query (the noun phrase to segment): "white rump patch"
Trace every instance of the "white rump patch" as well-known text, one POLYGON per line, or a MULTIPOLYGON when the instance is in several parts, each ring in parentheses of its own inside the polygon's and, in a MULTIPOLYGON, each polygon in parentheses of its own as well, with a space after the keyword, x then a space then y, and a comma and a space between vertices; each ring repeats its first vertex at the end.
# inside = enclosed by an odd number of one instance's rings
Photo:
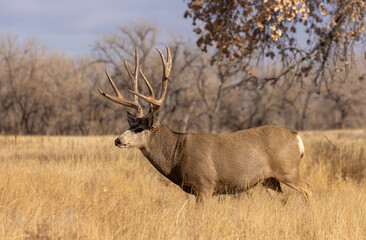
POLYGON ((304 145, 302 139, 298 134, 297 137, 300 151, 301 158, 304 154, 304 145))

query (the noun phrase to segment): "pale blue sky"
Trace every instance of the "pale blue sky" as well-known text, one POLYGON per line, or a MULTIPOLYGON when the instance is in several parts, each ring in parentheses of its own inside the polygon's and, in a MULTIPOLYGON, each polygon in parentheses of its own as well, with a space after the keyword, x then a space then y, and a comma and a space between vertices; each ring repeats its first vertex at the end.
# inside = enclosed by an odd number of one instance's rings
POLYGON ((76 0, 0 0, 0 34, 5 34, 9 33, 18 35, 20 40, 35 37, 43 44, 54 49, 68 52, 73 55, 89 53, 92 45, 95 39, 105 33, 116 31, 117 26, 121 24, 126 24, 142 20, 158 24, 161 31, 159 37, 159 41, 166 42, 171 34, 187 36, 194 40, 196 37, 192 31, 191 19, 184 19, 183 15, 186 9, 186 2, 182 0, 135 0, 131 1, 127 0, 76 0))

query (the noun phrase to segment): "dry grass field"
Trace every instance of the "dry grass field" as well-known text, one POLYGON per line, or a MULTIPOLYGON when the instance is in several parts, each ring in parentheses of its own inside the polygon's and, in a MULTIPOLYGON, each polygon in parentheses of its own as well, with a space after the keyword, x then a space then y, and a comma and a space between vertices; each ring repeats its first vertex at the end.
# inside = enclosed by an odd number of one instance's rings
POLYGON ((197 207, 193 196, 189 196, 159 174, 137 150, 117 149, 113 143, 115 136, 90 137, 8 136, 0 136, 0 239, 7 239, 366 239, 366 133, 360 130, 350 131, 302 132, 305 145, 305 156, 301 164, 301 173, 313 187, 314 199, 308 206, 299 193, 289 188, 283 187, 289 201, 284 206, 279 199, 271 198, 260 185, 247 193, 238 195, 215 197, 206 205, 197 207))

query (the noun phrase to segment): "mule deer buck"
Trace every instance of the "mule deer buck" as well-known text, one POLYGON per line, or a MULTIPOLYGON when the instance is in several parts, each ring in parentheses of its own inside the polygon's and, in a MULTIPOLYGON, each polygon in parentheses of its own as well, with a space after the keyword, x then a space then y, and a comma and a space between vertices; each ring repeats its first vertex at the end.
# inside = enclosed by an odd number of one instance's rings
POLYGON ((103 96, 116 103, 136 109, 137 114, 133 115, 128 112, 128 121, 130 128, 115 140, 115 146, 122 148, 139 148, 143 154, 160 173, 182 188, 185 192, 194 194, 198 203, 211 198, 215 194, 220 194, 241 192, 253 187, 261 182, 271 194, 282 193, 280 182, 289 186, 303 194, 307 201, 311 194, 310 186, 299 177, 299 162, 304 153, 304 146, 301 138, 297 133, 275 126, 264 126, 227 134, 200 134, 178 133, 159 123, 156 114, 163 102, 166 95, 170 72, 172 65, 172 58, 167 45, 167 61, 160 49, 156 49, 161 57, 163 67, 162 86, 160 97, 156 98, 155 92, 139 66, 139 59, 137 50, 135 50, 135 68, 133 74, 125 60, 125 67, 133 83, 133 91, 129 90, 134 96, 132 101, 124 98, 117 88, 107 71, 106 75, 117 96, 112 96, 98 89, 103 96), (138 78, 140 74, 150 92, 150 96, 141 95, 138 90, 138 78), (139 98, 149 103, 150 107, 149 111, 145 115, 139 102, 139 98))

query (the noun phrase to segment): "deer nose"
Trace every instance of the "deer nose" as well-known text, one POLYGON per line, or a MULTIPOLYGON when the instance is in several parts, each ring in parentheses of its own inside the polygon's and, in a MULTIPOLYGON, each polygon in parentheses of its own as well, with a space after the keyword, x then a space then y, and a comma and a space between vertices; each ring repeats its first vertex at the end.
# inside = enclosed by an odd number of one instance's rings
POLYGON ((115 146, 119 146, 121 143, 120 139, 118 137, 115 141, 115 146))

